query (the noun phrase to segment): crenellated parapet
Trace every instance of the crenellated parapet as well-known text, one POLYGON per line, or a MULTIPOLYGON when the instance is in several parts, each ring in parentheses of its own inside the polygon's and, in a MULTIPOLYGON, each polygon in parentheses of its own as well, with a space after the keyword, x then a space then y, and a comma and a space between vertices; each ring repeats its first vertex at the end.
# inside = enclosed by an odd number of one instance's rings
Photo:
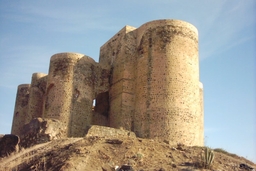
POLYGON ((62 133, 64 137, 80 137, 85 136, 90 125, 99 125, 120 128, 135 132, 138 137, 149 138, 155 138, 168 141, 172 144, 182 143, 186 145, 203 145, 204 141, 203 112, 203 87, 199 80, 198 34, 197 29, 192 25, 186 22, 177 20, 156 20, 145 24, 136 29, 130 26, 126 26, 115 35, 100 48, 100 53, 99 64, 91 58, 85 55, 76 53, 62 53, 56 54, 51 57, 50 66, 48 75, 37 73, 33 74, 31 85, 19 87, 16 101, 15 112, 20 111, 24 117, 23 119, 19 118, 14 114, 12 133, 20 133, 16 130, 21 129, 22 124, 27 124, 31 119, 41 117, 45 119, 49 119, 58 120, 62 125, 62 133), (27 101, 26 106, 21 108, 21 102, 27 101), (26 92, 20 89, 27 89, 27 94, 23 92, 26 92))

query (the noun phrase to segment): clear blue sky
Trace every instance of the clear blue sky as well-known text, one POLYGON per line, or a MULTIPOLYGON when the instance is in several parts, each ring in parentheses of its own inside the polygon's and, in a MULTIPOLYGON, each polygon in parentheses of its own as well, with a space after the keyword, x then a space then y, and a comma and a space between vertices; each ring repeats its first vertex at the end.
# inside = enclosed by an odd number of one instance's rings
POLYGON ((79 0, 73 1, 69 0, 18 0, 12 1, 0 0, 0 122, 0 133, 10 133, 17 88, 18 84, 30 83, 32 73, 39 72, 48 73, 49 61, 53 54, 61 52, 77 52, 90 56, 98 61, 100 46, 126 25, 137 27, 148 21, 159 19, 177 19, 189 22, 198 28, 199 34, 200 74, 200 80, 204 84, 205 130, 206 145, 215 148, 222 148, 228 151, 245 157, 256 162, 256 0, 206 0, 139 0, 120 1, 114 0, 79 0))

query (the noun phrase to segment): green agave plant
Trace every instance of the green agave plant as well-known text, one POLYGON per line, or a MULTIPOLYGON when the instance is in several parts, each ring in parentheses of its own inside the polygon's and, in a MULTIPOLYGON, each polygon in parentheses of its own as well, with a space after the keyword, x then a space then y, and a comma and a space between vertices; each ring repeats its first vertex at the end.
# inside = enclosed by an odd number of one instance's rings
POLYGON ((206 147, 204 151, 204 153, 202 153, 201 158, 202 158, 203 166, 204 168, 209 169, 211 166, 214 159, 214 155, 215 157, 213 150, 209 149, 211 148, 206 147))

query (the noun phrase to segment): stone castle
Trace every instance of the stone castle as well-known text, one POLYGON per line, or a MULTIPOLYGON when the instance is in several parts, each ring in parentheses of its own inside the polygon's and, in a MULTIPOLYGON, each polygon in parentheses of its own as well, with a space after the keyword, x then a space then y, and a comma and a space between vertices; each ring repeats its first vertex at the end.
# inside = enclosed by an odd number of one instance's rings
POLYGON ((124 129, 135 132, 136 136, 144 138, 155 138, 168 141, 172 144, 182 143, 186 145, 204 145, 203 85, 199 81, 198 30, 192 25, 186 22, 177 20, 155 20, 147 23, 137 28, 126 26, 115 35, 100 48, 100 57, 98 63, 86 55, 75 53, 62 53, 56 54, 51 57, 48 75, 40 73, 33 73, 31 84, 23 84, 18 86, 12 129, 12 134, 21 135, 23 127, 34 118, 54 119, 64 124, 62 137, 84 137, 91 125, 98 125, 124 129))

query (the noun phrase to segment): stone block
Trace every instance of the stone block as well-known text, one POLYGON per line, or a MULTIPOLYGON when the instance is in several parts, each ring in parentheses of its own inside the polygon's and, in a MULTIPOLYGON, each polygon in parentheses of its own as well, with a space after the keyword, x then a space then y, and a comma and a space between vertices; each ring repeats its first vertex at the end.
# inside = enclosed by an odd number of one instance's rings
POLYGON ((111 138, 128 137, 135 138, 136 136, 134 132, 129 131, 122 129, 118 129, 107 127, 95 125, 93 125, 89 130, 86 136, 87 137, 96 137, 94 136, 100 137, 111 138))

